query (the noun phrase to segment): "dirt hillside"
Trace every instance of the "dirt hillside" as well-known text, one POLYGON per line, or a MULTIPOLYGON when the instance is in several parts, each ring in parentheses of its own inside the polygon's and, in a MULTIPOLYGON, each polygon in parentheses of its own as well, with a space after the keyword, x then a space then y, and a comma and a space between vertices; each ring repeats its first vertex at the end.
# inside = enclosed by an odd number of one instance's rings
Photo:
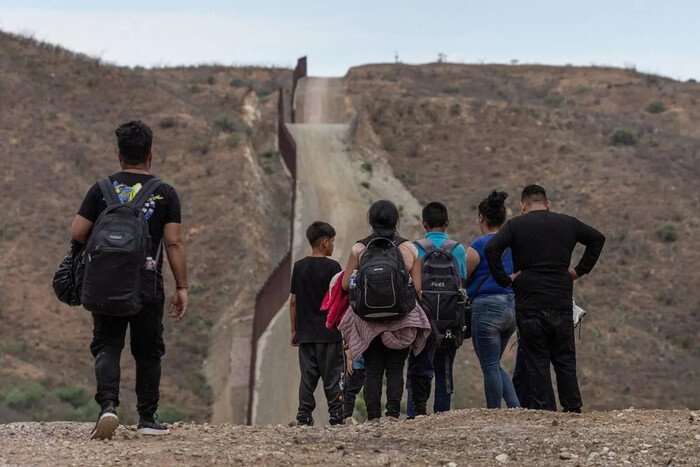
MULTIPOLYGON (((206 67, 146 70, 112 67, 57 47, 0 32, 0 155, 0 175, 6 198, 0 211, 0 420, 94 420, 96 406, 90 399, 95 390, 90 352, 91 318, 82 308, 72 309, 59 303, 50 288, 53 272, 68 248, 68 228, 85 193, 98 178, 118 171, 114 130, 119 123, 134 118, 145 120, 155 130, 153 172, 175 187, 182 201, 184 232, 189 263, 190 305, 188 318, 176 327, 167 322, 161 418, 209 421, 213 402, 232 421, 230 396, 236 384, 247 384, 248 372, 230 376, 232 327, 241 326, 250 335, 250 318, 255 293, 287 249, 290 179, 276 151, 276 89, 290 85, 291 71, 279 69, 206 67)), ((128 345, 123 354, 122 418, 134 422, 133 367, 128 345)), ((166 293, 173 290, 166 266, 166 293)))
MULTIPOLYGON (((684 83, 622 69, 530 66, 492 66, 441 64, 411 66, 391 64, 352 68, 346 77, 348 95, 357 96, 361 110, 355 142, 359 147, 381 147, 398 177, 422 204, 436 199, 446 203, 451 213, 450 234, 465 244, 477 238, 476 207, 492 187, 508 191, 510 215, 519 213, 519 191, 529 183, 545 185, 555 211, 571 214, 600 229, 608 237, 600 261, 590 276, 576 283, 575 300, 590 313, 577 343, 584 405, 588 410, 627 407, 667 408, 700 407, 697 389, 700 385, 700 273, 697 267, 700 253, 700 83, 684 83)), ((470 346, 460 350, 456 400, 459 407, 484 407, 481 371, 470 346)), ((511 366, 515 351, 506 354, 511 366)))

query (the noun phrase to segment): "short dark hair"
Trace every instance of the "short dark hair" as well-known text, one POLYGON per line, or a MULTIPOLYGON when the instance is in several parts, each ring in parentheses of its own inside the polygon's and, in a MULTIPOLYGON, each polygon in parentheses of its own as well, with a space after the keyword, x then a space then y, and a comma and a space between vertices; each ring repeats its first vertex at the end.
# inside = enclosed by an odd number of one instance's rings
POLYGON ((380 200, 372 204, 368 211, 368 221, 375 234, 382 237, 393 237, 397 232, 397 226, 399 222, 399 212, 395 204, 388 200, 380 200))
POLYGON ((312 247, 318 247, 321 243, 324 238, 334 238, 336 235, 336 231, 329 223, 320 221, 316 221, 309 226, 306 231, 306 235, 307 239, 312 247))
POLYGON ((499 192, 493 189, 488 196, 482 200, 478 207, 478 212, 486 221, 488 228, 497 228, 503 225, 506 219, 506 211, 504 203, 509 194, 503 191, 499 192))
POLYGON ((130 164, 140 164, 146 162, 149 153, 151 152, 153 133, 150 127, 141 121, 129 121, 118 126, 115 132, 119 151, 124 161, 130 164))
POLYGON ((521 202, 526 204, 539 203, 546 203, 547 197, 545 189, 541 186, 533 184, 525 187, 522 191, 521 202))
POLYGON ((422 209, 422 220, 431 228, 439 228, 445 226, 448 220, 448 211, 445 205, 439 202, 430 202, 422 209))

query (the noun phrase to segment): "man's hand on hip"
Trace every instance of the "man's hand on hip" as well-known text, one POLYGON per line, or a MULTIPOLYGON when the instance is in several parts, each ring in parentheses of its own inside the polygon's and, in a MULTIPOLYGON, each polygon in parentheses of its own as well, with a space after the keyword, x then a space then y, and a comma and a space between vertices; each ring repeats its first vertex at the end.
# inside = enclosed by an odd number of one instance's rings
POLYGON ((577 273, 575 269, 571 269, 570 268, 569 273, 572 279, 572 281, 575 281, 579 279, 580 277, 577 273))

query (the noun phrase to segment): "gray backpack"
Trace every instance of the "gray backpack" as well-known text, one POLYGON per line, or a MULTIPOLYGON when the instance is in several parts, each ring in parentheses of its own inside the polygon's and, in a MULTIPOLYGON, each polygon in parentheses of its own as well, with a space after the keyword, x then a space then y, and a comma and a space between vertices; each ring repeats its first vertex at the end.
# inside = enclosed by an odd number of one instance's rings
POLYGON ((447 240, 437 249, 430 239, 422 239, 414 242, 426 252, 421 261, 422 299, 421 304, 432 325, 439 346, 457 348, 461 345, 465 337, 465 300, 461 290, 461 278, 459 264, 452 252, 460 244, 452 240, 447 240))
MULTIPOLYGON (((156 178, 148 180, 131 202, 121 203, 108 177, 98 182, 107 207, 99 216, 93 226, 90 236, 82 253, 82 260, 84 267, 81 296, 82 305, 89 311, 110 316, 130 316, 139 313, 145 300, 155 293, 156 281, 156 272, 153 264, 146 265, 146 261, 152 247, 148 223, 142 211, 143 206, 151 195, 163 182, 156 178)), ((155 263, 157 265, 161 250, 160 245, 155 263)))

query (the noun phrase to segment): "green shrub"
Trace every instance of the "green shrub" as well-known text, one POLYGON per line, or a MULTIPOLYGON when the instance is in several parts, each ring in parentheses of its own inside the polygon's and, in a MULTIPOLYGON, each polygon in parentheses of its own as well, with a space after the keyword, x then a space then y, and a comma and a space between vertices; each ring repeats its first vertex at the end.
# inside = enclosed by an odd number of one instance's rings
POLYGON ((610 136, 610 144, 616 146, 633 146, 637 145, 639 139, 636 130, 626 127, 619 127, 614 129, 610 136))
POLYGON ((75 408, 78 408, 87 404, 90 402, 90 397, 87 390, 81 386, 66 386, 57 388, 52 392, 63 402, 68 403, 75 408))
POLYGON ((370 183, 366 181, 362 181, 364 182, 361 182, 361 186, 365 188, 365 189, 369 189, 370 187, 370 183))
POLYGON ((240 134, 234 132, 229 135, 226 139, 225 143, 227 147, 231 147, 232 148, 237 146, 241 140, 242 138, 240 134))
POLYGON ((558 94, 548 95, 544 100, 546 105, 553 107, 555 107, 559 106, 565 102, 566 100, 565 96, 558 94))
POLYGON ((228 133, 235 133, 233 132, 249 135, 253 132, 250 127, 243 123, 241 123, 227 116, 220 116, 215 119, 213 123, 214 127, 220 131, 228 133))
POLYGON ((233 87, 239 88, 241 87, 248 86, 248 82, 242 78, 238 77, 235 77, 230 80, 229 85, 233 87))
POLYGON ((172 128, 176 126, 177 126, 177 122, 175 118, 173 117, 166 117, 159 122, 159 126, 164 129, 172 128))
POLYGON ((233 132, 235 129, 236 121, 233 119, 226 116, 220 116, 215 119, 213 123, 215 128, 221 131, 229 133, 233 132))
POLYGON ((667 222, 656 229, 656 234, 659 239, 663 241, 670 242, 676 241, 678 236, 677 228, 675 224, 671 222, 667 222))
POLYGON ((364 162, 361 167, 362 167, 363 170, 370 173, 373 171, 373 167, 372 163, 368 162, 364 162))
POLYGON ((46 395, 46 389, 38 383, 30 381, 31 382, 25 382, 9 391, 5 397, 5 403, 10 407, 16 409, 27 409, 42 401, 46 395))
POLYGON ((214 76, 209 76, 207 79, 207 84, 212 85, 213 85, 217 82, 216 81, 214 76))
POLYGON ((646 111, 653 114, 661 113, 665 111, 666 107, 664 103, 660 101, 656 101, 652 102, 646 106, 646 111))
POLYGON ((256 94, 260 97, 264 97, 268 96, 273 93, 278 91, 282 87, 274 80, 268 80, 263 83, 257 90, 256 88, 256 94))
POLYGON ((456 117, 461 115, 461 107, 459 103, 454 103, 451 107, 450 109, 450 113, 451 115, 456 117))
POLYGON ((180 421, 184 421, 188 419, 188 412, 185 410, 171 404, 167 404, 159 408, 158 413, 158 417, 160 421, 168 423, 174 423, 180 421))
POLYGON ((21 233, 21 228, 13 213, 5 208, 4 212, 0 213, 0 239, 11 240, 21 233))
POLYGON ((461 93, 461 87, 452 85, 447 85, 442 87, 441 91, 446 94, 450 94, 452 95, 461 93))
POLYGON ((381 139, 382 144, 383 148, 387 151, 392 151, 395 149, 395 145, 394 140, 391 136, 383 136, 381 139))

